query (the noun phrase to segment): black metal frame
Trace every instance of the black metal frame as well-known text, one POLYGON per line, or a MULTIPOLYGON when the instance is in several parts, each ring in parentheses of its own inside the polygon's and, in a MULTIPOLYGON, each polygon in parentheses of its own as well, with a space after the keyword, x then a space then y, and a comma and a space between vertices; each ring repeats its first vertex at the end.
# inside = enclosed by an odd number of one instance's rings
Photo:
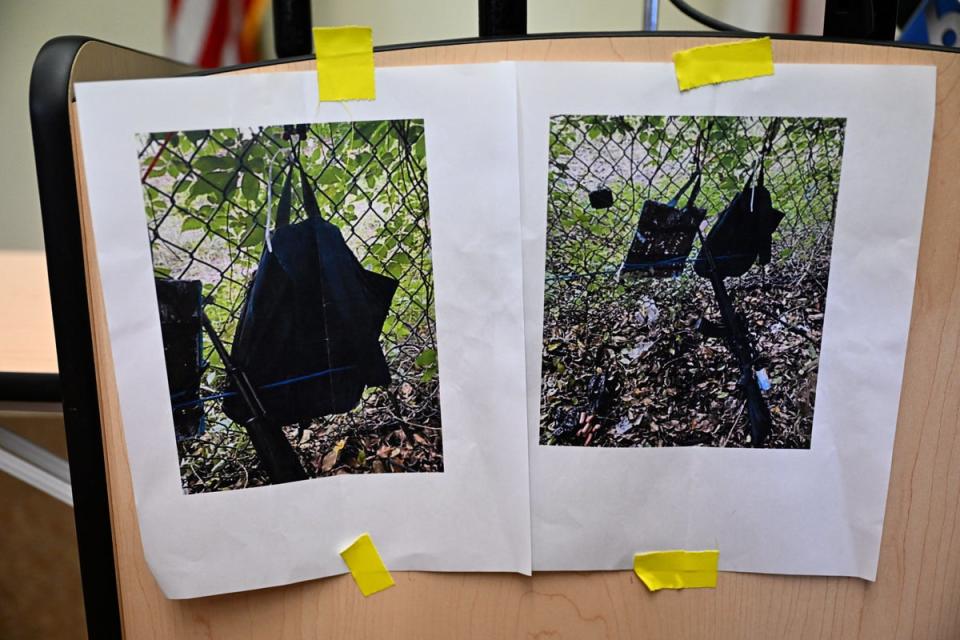
MULTIPOLYGON (((95 639, 122 638, 122 634, 99 406, 78 197, 74 181, 75 169, 69 113, 72 66, 82 46, 97 39, 68 35, 51 40, 42 47, 34 63, 30 87, 30 110, 58 358, 74 502, 75 516, 88 635, 95 639)), ((491 41, 633 37, 699 37, 730 38, 733 34, 705 34, 701 32, 616 32, 602 33, 538 34, 524 37, 472 38, 377 47, 378 52, 466 44, 491 41)), ((202 75, 245 68, 262 67, 309 59, 309 55, 290 59, 268 61, 198 73, 202 75)), ((919 45, 833 40, 829 42, 846 42, 945 52, 941 48, 919 45)), ((800 41, 824 41, 820 37, 772 35, 774 39, 800 41)), ((51 379, 37 378, 43 382, 53 388, 51 379)))
MULTIPOLYGON (((918 0, 826 0, 824 14, 824 28, 823 35, 827 37, 856 38, 868 40, 893 41, 898 20, 901 25, 905 19, 905 15, 918 0)), ((700 11, 683 0, 669 0, 674 7, 693 20, 709 28, 719 31, 749 34, 751 31, 722 21, 700 11)))
POLYGON ((709 28, 722 32, 728 32, 749 33, 749 31, 722 21, 712 16, 705 14, 689 4, 684 0, 668 0, 672 5, 683 14, 695 21, 709 28))
POLYGON ((843 37, 885 41, 892 41, 895 34, 898 10, 898 0, 826 0, 823 36, 828 37, 843 37))
POLYGON ((274 35, 275 47, 278 58, 284 58, 308 54, 312 51, 311 14, 311 0, 273 0, 274 35))
POLYGON ((479 38, 524 36, 527 32, 527 0, 478 0, 479 28, 479 38))
POLYGON ((72 179, 75 174, 69 115, 70 82, 73 62, 80 48, 89 40, 77 36, 51 40, 40 51, 34 65, 30 86, 30 107, 48 273, 60 377, 63 384, 62 398, 78 545, 88 633, 91 638, 120 638, 121 632, 106 476, 94 360, 77 191, 72 179))
POLYGON ((36 373, 0 372, 0 402, 29 403, 59 403, 61 399, 60 378, 57 373, 36 373))

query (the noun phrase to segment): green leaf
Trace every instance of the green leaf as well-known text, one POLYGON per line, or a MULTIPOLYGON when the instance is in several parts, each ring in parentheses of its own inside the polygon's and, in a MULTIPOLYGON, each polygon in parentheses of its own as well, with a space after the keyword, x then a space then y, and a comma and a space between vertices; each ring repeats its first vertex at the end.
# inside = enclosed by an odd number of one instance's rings
POLYGON ((341 169, 335 167, 331 167, 325 171, 319 176, 318 181, 319 184, 329 185, 334 184, 343 184, 349 180, 349 176, 341 169))
POLYGON ((413 153, 414 157, 418 159, 422 163, 425 159, 426 154, 425 147, 425 136, 421 134, 419 138, 416 142, 413 147, 413 153))
POLYGON ((438 372, 437 363, 437 353, 435 349, 429 348, 422 351, 415 360, 415 364, 419 367, 424 370, 421 376, 421 380, 428 382, 436 378, 438 372))
POLYGON ((264 229, 260 226, 256 226, 244 239, 241 244, 242 247, 252 247, 261 245, 264 240, 264 229))
POLYGON ((425 368, 437 363, 437 353, 435 349, 425 349, 419 354, 415 360, 415 364, 421 368, 425 368))
POLYGON ((201 174, 212 171, 226 171, 236 169, 237 164, 235 159, 231 156, 205 156, 197 158, 194 162, 194 168, 201 174))
POLYGON ((197 180, 190 186, 189 195, 193 198, 205 195, 211 195, 215 201, 219 201, 221 198, 221 192, 216 187, 216 186, 205 180, 197 180))
POLYGON ((203 177, 210 182, 214 190, 222 193, 226 196, 230 195, 236 186, 236 173, 232 171, 215 171, 207 174, 203 177))
POLYGON ((181 232, 193 230, 201 229, 205 226, 203 222, 199 219, 191 216, 184 219, 181 225, 181 232))
POLYGON ((260 181, 256 176, 248 171, 245 171, 241 183, 241 191, 244 197, 248 200, 255 200, 258 198, 260 190, 260 181))

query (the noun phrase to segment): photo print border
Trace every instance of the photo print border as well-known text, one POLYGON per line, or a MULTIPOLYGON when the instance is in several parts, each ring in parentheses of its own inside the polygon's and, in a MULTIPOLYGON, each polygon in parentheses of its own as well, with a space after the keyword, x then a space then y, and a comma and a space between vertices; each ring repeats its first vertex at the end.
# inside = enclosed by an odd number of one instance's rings
POLYGON ((846 121, 842 118, 702 116, 557 116, 551 117, 540 444, 612 447, 684 446, 810 448, 817 375, 846 121))
POLYGON ((139 156, 184 492, 201 493, 350 473, 442 472, 443 468, 426 167, 426 138, 422 119, 288 125, 139 134, 139 156))

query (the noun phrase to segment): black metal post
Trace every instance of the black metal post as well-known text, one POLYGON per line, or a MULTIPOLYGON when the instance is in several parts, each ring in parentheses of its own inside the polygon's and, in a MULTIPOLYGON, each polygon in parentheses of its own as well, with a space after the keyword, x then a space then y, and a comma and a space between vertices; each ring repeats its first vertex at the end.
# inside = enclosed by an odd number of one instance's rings
POLYGON ((313 48, 311 27, 312 21, 310 0, 273 0, 273 11, 275 50, 279 58, 296 57, 310 54, 313 48))
POLYGON ((898 9, 898 0, 826 0, 823 36, 835 38, 888 41, 894 40, 898 9))
POLYGON ((708 263, 711 284, 713 288, 723 322, 728 346, 736 359, 740 375, 738 385, 743 393, 747 408, 748 419, 751 427, 751 444, 755 447, 759 447, 770 433, 772 420, 769 409, 760 389, 753 366, 753 352, 747 328, 741 324, 723 280, 719 273, 712 253, 700 233, 702 252, 708 263))
POLYGON ((280 425, 270 423, 253 386, 243 371, 236 367, 206 314, 202 313, 203 325, 223 363, 227 374, 234 383, 251 413, 251 418, 244 424, 254 448, 272 482, 276 484, 306 479, 307 476, 296 453, 283 433, 280 425))
POLYGON ((479 0, 479 36, 483 38, 526 35, 527 31, 527 5, 526 0, 479 0))

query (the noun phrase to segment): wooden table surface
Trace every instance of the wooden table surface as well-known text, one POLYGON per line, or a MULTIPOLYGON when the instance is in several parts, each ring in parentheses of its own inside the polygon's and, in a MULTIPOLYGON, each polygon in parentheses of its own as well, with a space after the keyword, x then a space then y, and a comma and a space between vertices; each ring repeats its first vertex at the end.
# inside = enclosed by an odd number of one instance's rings
MULTIPOLYGON (((777 41, 774 54, 777 62, 937 64, 937 120, 914 307, 877 582, 845 578, 799 577, 722 573, 716 589, 648 594, 631 572, 543 573, 530 578, 516 575, 401 573, 396 587, 366 599, 347 576, 276 588, 186 601, 167 601, 160 592, 143 557, 96 269, 89 274, 97 365, 123 628, 127 638, 267 639, 360 638, 572 638, 960 638, 960 366, 960 225, 956 210, 960 201, 960 59, 956 54, 837 43, 777 41)), ((595 38, 498 42, 378 53, 377 65, 486 62, 506 59, 668 61, 674 50, 715 41, 707 38, 595 38)), ((91 48, 89 77, 112 77, 123 58, 108 46, 99 59, 91 48)), ((83 213, 88 264, 95 264, 88 212, 83 213)), ((268 70, 310 69, 310 62, 268 70)))
POLYGON ((0 373, 57 373, 57 362, 45 259, 43 251, 16 251, 2 250, 0 254, 0 373))

